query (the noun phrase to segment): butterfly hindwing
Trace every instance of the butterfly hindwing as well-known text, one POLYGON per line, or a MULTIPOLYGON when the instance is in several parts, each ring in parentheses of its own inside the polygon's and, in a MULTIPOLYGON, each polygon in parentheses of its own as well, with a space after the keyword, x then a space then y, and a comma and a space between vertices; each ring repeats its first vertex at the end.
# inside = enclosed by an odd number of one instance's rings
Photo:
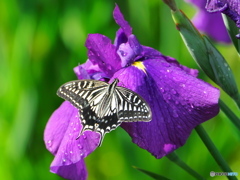
POLYGON ((116 92, 118 96, 119 100, 119 109, 118 113, 119 119, 125 122, 148 121, 150 121, 152 117, 150 108, 149 106, 144 99, 139 96, 139 95, 132 91, 123 87, 118 87, 120 86, 116 87, 116 92))

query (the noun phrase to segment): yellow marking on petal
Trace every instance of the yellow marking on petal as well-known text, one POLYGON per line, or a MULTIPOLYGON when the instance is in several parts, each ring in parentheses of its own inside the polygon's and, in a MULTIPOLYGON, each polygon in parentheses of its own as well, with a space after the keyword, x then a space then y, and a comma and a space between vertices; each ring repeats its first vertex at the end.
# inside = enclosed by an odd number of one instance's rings
POLYGON ((146 69, 142 61, 136 61, 132 63, 132 65, 143 71, 144 71, 145 75, 146 73, 146 69))

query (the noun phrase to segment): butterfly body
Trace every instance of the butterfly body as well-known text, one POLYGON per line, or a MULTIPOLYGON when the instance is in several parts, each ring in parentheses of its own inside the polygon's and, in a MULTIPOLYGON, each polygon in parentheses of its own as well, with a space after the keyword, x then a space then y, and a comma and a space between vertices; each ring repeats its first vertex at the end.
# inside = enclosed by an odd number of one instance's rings
POLYGON ((66 83, 59 88, 57 92, 57 95, 68 101, 79 110, 81 121, 83 127, 79 135, 86 130, 96 131, 101 134, 100 145, 105 134, 115 129, 123 122, 128 122, 145 121, 147 122, 151 120, 151 111, 149 106, 144 99, 134 92, 126 88, 118 86, 118 79, 115 79, 112 83, 108 84, 108 83, 102 81, 92 80, 79 80, 73 81, 66 83))

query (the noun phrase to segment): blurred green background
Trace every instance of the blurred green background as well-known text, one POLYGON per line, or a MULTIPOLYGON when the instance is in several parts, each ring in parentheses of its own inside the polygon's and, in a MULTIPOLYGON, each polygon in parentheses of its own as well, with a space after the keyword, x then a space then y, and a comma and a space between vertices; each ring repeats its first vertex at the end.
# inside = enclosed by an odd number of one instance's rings
MULTIPOLYGON (((160 50, 164 55, 168 55, 178 59, 180 63, 192 68, 199 69, 189 54, 172 20, 169 8, 159 0, 133 0, 129 1, 113 0, 100 1, 96 0, 68 0, 63 1, 51 0, 23 0, 19 1, 13 0, 0 0, 0 7, 0 106, 0 179, 9 180, 23 179, 27 180, 33 179, 37 180, 48 179, 55 180, 63 178, 49 172, 49 166, 54 157, 46 150, 43 140, 43 134, 45 126, 52 112, 61 104, 62 100, 56 96, 56 91, 61 84, 76 79, 72 68, 87 60, 86 49, 84 45, 88 33, 100 33, 114 39, 118 27, 111 16, 116 2, 120 7, 122 12, 133 28, 134 33, 142 44, 160 50)), ((123 129, 119 128, 105 136, 103 145, 86 158, 86 163, 88 168, 90 180, 105 179, 121 180, 126 179, 152 179, 133 168, 133 165, 165 176, 171 179, 193 179, 187 173, 171 162, 165 157, 157 160, 146 151, 137 147, 123 129)), ((240 173, 240 133, 222 112, 215 118, 203 124, 215 144, 234 171, 240 173)), ((176 152, 186 163, 205 177, 212 179, 226 179, 226 177, 209 178, 210 171, 221 172, 221 171, 194 130, 184 147, 179 148, 176 152)), ((232 45, 221 45, 217 44, 217 48, 221 51, 233 69, 234 74, 239 86, 240 68, 239 57, 232 45)), ((178 0, 178 5, 189 17, 193 17, 196 9, 183 1, 178 0)), ((239 117, 239 112, 232 100, 222 91, 222 98, 239 117)), ((200 78, 211 82, 200 70, 200 78)))

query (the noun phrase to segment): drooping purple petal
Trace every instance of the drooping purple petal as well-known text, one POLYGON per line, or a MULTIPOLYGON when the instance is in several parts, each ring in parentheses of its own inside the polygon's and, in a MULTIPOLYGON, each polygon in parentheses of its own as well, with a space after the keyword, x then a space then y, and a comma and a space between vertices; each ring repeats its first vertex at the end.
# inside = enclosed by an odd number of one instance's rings
POLYGON ((121 68, 121 64, 120 59, 117 53, 116 52, 116 48, 112 43, 111 45, 111 40, 107 37, 103 35, 99 34, 90 34, 87 39, 85 45, 88 49, 88 55, 89 59, 93 64, 97 64, 98 66, 101 70, 103 72, 108 76, 108 78, 112 76, 114 73, 116 71, 121 68))
POLYGON ((152 110, 153 117, 151 122, 146 123, 142 122, 130 123, 123 123, 122 127, 129 133, 132 138, 134 143, 152 153, 156 158, 160 158, 176 149, 184 144, 189 136, 193 128, 216 115, 219 111, 218 102, 219 94, 219 90, 189 74, 191 71, 186 72, 182 66, 179 66, 175 63, 169 63, 163 58, 161 59, 151 59, 143 61, 141 65, 137 66, 130 66, 115 73, 113 78, 117 78, 120 80, 119 85, 126 87, 136 92, 144 98, 149 104, 152 110))
POLYGON ((199 9, 198 11, 192 20, 197 29, 207 34, 216 41, 227 43, 230 43, 231 41, 228 34, 222 18, 220 13, 208 13, 205 8, 206 2, 206 0, 184 0, 191 3, 198 7, 199 9))
POLYGON ((81 160, 76 163, 70 165, 64 166, 55 166, 51 167, 51 172, 55 173, 59 175, 64 178, 74 180, 86 180, 88 175, 87 172, 84 161, 82 158, 81 160))
POLYGON ((79 120, 78 110, 74 107, 66 100, 52 115, 49 120, 46 127, 44 134, 44 139, 46 146, 49 151, 55 155, 55 157, 51 165, 51 172, 58 173, 66 170, 65 166, 78 166, 78 172, 85 172, 85 166, 83 163, 75 164, 82 160, 98 147, 99 142, 100 138, 100 134, 90 131, 85 132, 77 139, 82 126, 79 120))

